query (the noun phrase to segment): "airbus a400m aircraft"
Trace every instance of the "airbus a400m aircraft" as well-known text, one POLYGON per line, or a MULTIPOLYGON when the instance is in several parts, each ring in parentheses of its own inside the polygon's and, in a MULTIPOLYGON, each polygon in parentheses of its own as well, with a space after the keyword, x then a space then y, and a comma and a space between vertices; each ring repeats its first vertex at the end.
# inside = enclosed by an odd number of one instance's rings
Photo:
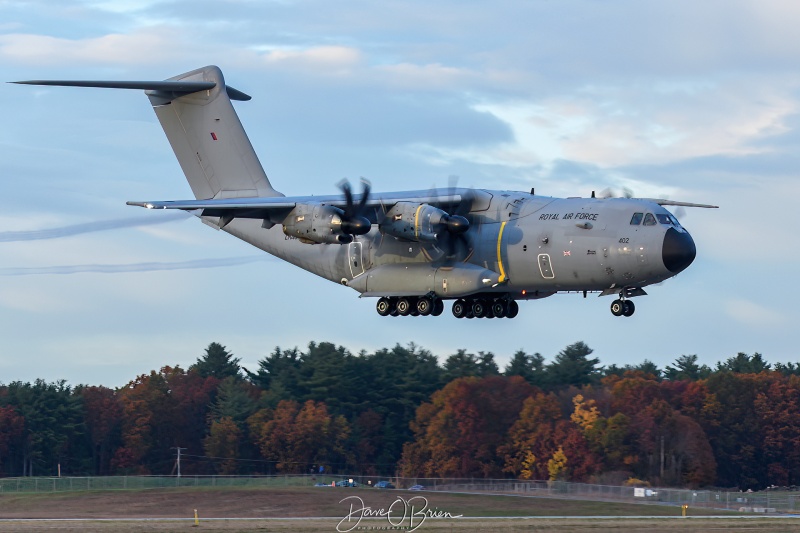
POLYGON ((452 314, 459 318, 512 318, 518 314, 518 300, 536 299, 567 291, 616 296, 610 308, 614 316, 632 316, 635 308, 630 298, 645 295, 644 287, 669 279, 691 265, 697 252, 692 237, 664 206, 717 207, 656 199, 616 198, 552 198, 524 192, 455 188, 373 194, 365 181, 361 192, 355 195, 346 181, 340 185, 343 195, 287 197, 275 190, 264 171, 230 101, 251 99, 247 95, 226 85, 220 68, 208 66, 162 81, 83 81, 49 80, 15 82, 24 84, 133 89, 144 90, 165 132, 196 199, 183 201, 134 201, 127 204, 152 209, 177 209, 191 212, 210 225, 323 278, 351 287, 363 297, 376 297, 379 315, 441 315, 445 300, 452 300, 452 314))

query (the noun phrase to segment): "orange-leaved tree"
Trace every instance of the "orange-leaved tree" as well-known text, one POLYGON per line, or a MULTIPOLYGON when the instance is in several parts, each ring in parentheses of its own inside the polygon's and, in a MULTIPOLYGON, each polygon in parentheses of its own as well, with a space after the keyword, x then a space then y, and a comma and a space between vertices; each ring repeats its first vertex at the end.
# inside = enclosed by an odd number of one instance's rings
POLYGON ((297 402, 290 400, 282 400, 274 410, 265 409, 254 414, 249 420, 250 430, 264 458, 275 462, 278 471, 292 473, 308 472, 310 468, 322 466, 345 469, 350 462, 346 448, 346 443, 350 433, 349 425, 344 417, 330 415, 324 402, 307 401, 301 406, 297 402))
POLYGON ((489 376, 484 378, 470 377, 456 379, 432 395, 431 402, 422 404, 417 410, 416 417, 411 425, 415 439, 404 445, 400 468, 405 476, 465 477, 476 476, 488 477, 501 475, 503 468, 503 456, 498 450, 505 442, 508 431, 518 417, 525 399, 537 390, 520 377, 489 376))

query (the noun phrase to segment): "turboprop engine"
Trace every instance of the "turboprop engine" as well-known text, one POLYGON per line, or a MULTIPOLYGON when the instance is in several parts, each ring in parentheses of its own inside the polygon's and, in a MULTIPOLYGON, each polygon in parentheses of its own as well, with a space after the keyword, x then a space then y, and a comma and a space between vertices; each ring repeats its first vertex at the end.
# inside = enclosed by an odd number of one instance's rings
POLYGON ((343 220, 344 212, 340 209, 331 205, 319 204, 300 204, 293 209, 283 222, 283 231, 285 235, 296 238, 305 243, 314 244, 346 244, 352 242, 353 238, 351 234, 345 232, 343 228, 343 220))
POLYGON ((379 226, 381 232, 405 240, 419 242, 436 242, 439 234, 444 230, 454 234, 466 233, 470 225, 466 218, 456 215, 451 215, 444 211, 428 204, 408 202, 397 202, 386 214, 379 226))

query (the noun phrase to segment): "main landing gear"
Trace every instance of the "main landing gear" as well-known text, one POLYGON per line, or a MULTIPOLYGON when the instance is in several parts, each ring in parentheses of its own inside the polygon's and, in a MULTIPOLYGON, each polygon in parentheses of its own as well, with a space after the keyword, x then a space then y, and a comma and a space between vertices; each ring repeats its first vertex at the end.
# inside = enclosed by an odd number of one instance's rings
POLYGON ((429 316, 427 315, 440 316, 444 309, 444 303, 440 298, 425 296, 423 297, 383 297, 379 299, 376 305, 376 309, 379 315, 384 316, 429 316))
MULTIPOLYGON (((477 298, 459 299, 454 302, 452 308, 453 315, 457 318, 513 318, 518 315, 519 308, 516 300, 506 297, 498 298, 477 298)), ((378 300, 375 308, 380 316, 440 316, 444 309, 444 303, 440 298, 433 296, 425 296, 423 297, 383 297, 378 300)))
POLYGON ((624 299, 618 299, 613 301, 610 307, 611 311, 614 316, 622 316, 629 317, 633 315, 635 311, 635 307, 634 303, 630 300, 624 299))
POLYGON ((513 318, 517 316, 519 309, 517 302, 510 298, 502 297, 493 299, 487 298, 479 298, 459 299, 454 302, 452 308, 453 315, 457 318, 513 318))

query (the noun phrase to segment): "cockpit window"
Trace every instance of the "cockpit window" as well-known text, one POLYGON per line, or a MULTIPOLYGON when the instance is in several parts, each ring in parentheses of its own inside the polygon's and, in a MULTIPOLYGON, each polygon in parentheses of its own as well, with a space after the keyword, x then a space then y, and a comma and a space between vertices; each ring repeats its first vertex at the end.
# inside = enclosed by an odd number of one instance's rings
POLYGON ((657 223, 655 218, 653 214, 649 213, 647 213, 644 218, 644 222, 642 223, 646 226, 649 226, 654 225, 657 223))
POLYGON ((672 225, 672 221, 669 215, 665 214, 657 214, 656 216, 658 220, 661 224, 670 225, 672 225))
POLYGON ((643 213, 638 212, 633 214, 632 219, 631 217, 630 225, 640 225, 644 216, 643 213))
POLYGON ((680 227, 680 223, 676 218, 675 216, 671 215, 670 214, 670 218, 672 222, 676 227, 680 227))

